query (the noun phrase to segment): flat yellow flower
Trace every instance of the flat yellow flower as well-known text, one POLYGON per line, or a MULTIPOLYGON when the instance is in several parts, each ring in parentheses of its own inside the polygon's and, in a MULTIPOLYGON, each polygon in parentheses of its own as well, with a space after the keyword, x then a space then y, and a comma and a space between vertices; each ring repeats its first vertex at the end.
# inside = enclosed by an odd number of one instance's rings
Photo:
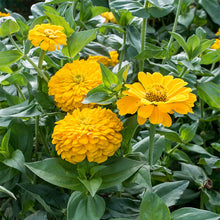
POLYGON ((66 45, 66 36, 62 31, 65 29, 61 26, 54 25, 48 24, 42 24, 40 25, 36 25, 33 29, 29 31, 28 37, 32 44, 36 47, 40 46, 41 49, 45 51, 53 51, 57 49, 59 50, 60 49, 59 45, 66 45))
POLYGON ((219 28, 215 35, 218 36, 220 36, 220 28, 219 28))
POLYGON ((109 66, 114 66, 119 62, 118 57, 119 56, 117 52, 118 51, 111 51, 109 52, 110 58, 103 56, 91 56, 90 54, 87 60, 99 62, 108 67, 109 66))
POLYGON ((184 87, 188 83, 178 78, 174 79, 171 75, 164 76, 160 73, 156 72, 152 74, 148 73, 140 72, 139 71, 138 78, 141 83, 137 82, 133 84, 125 84, 128 90, 123 92, 124 95, 127 95, 117 101, 117 107, 120 115, 124 115, 129 113, 133 114, 137 111, 137 120, 140 125, 144 124, 148 117, 151 124, 162 124, 167 127, 171 126, 172 120, 169 114, 173 114, 175 110, 175 112, 182 114, 193 113, 192 108, 196 100, 196 96, 191 93, 191 88, 184 87))
POLYGON ((53 95, 56 105, 62 109, 63 111, 70 112, 77 108, 81 108, 90 106, 94 105, 87 105, 81 103, 91 89, 97 86, 102 83, 102 76, 100 66, 97 62, 93 61, 77 60, 72 63, 68 63, 63 66, 54 76, 52 76, 48 84, 49 90, 49 95, 53 95))
POLYGON ((56 145, 56 150, 58 155, 61 155, 61 158, 66 160, 73 164, 83 161, 87 156, 88 162, 94 162, 101 163, 107 160, 108 157, 113 155, 118 148, 120 147, 122 139, 120 132, 123 128, 123 124, 122 123, 115 113, 108 109, 102 109, 99 107, 94 109, 86 108, 81 110, 77 109, 72 112, 72 114, 68 114, 64 119, 57 122, 52 137, 53 138, 52 143, 56 145))
POLYGON ((11 15, 8 13, 4 13, 0 12, 0 17, 7 17, 11 15))
POLYGON ((112 12, 103 12, 105 13, 100 13, 102 14, 100 15, 106 19, 105 22, 106 23, 110 22, 113 23, 117 24, 117 22, 112 12))
MULTIPOLYGON (((216 39, 215 43, 210 47, 213 49, 220 49, 220 39, 216 39)), ((219 32, 219 34, 220 34, 220 33, 219 32)))

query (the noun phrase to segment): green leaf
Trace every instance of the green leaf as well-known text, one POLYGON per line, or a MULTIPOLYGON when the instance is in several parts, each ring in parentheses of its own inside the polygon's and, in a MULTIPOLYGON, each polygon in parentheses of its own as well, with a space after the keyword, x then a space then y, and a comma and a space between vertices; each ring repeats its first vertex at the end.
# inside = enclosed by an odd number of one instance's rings
POLYGON ((187 143, 191 141, 195 135, 198 127, 198 122, 196 122, 190 125, 188 124, 183 124, 180 128, 180 137, 184 143, 187 143))
POLYGON ((28 104, 28 100, 16 105, 7 108, 1 109, 0 108, 0 113, 1 117, 10 117, 8 116, 15 117, 31 117, 43 114, 37 109, 37 104, 33 101, 29 103, 28 104))
POLYGON ((122 131, 123 140, 121 144, 121 149, 123 150, 124 154, 131 153, 132 149, 131 148, 131 140, 136 131, 136 130, 138 127, 139 126, 137 122, 137 116, 135 115, 130 117, 124 122, 123 123, 123 127, 124 127, 122 131))
POLYGON ((163 8, 164 6, 173 4, 174 0, 149 0, 150 3, 160 8, 163 8))
POLYGON ((11 20, 12 19, 9 19, 7 20, 1 24, 0 29, 0 37, 4 37, 10 35, 19 31, 19 26, 16 22, 11 20))
POLYGON ((74 31, 70 26, 66 20, 62 17, 57 15, 52 14, 48 12, 44 12, 49 18, 51 22, 51 24, 58 25, 63 27, 67 36, 70 36, 74 31))
POLYGON ((220 59, 220 50, 218 49, 216 50, 214 50, 208 53, 207 53, 201 57, 200 65, 201 64, 202 64, 206 65, 214 63, 219 61, 220 59))
POLYGON ((33 147, 33 132, 30 126, 27 126, 22 120, 18 118, 15 118, 10 122, 9 127, 11 129, 10 142, 10 143, 14 149, 18 149, 22 151, 27 162, 31 160, 31 158, 33 147))
POLYGON ((218 143, 212 143, 211 146, 216 150, 219 152, 220 152, 220 144, 218 143))
POLYGON ((218 24, 219 26, 220 24, 220 19, 219 15, 220 7, 218 0, 199 0, 199 4, 201 4, 204 10, 206 10, 209 15, 214 23, 218 24))
POLYGON ((48 220, 47 217, 47 213, 42 211, 36 211, 35 213, 30 215, 23 220, 40 220, 38 219, 43 220, 48 220))
POLYGON ((209 211, 193 208, 188 208, 182 208, 175 211, 171 214, 172 220, 187 220, 191 219, 196 220, 219 220, 219 214, 214 213, 209 211))
POLYGON ((203 154, 209 156, 210 158, 211 154, 207 152, 204 148, 198 145, 194 144, 183 144, 185 145, 181 145, 181 148, 188 151, 194 152, 199 154, 203 154))
POLYGON ((23 54, 20 52, 16 50, 8 50, 6 51, 0 51, 0 66, 6 66, 15 62, 22 58, 23 54))
POLYGON ((179 136, 176 132, 169 129, 163 128, 161 128, 155 131, 160 134, 165 136, 165 138, 171 141, 177 142, 181 143, 182 142, 179 136))
POLYGON ((191 35, 188 39, 187 42, 187 48, 189 52, 189 58, 191 61, 194 57, 193 56, 194 49, 195 50, 200 47, 200 38, 195 35, 191 35))
POLYGON ((102 80, 105 87, 112 91, 114 91, 115 90, 117 86, 121 84, 117 76, 105 66, 101 63, 100 62, 100 66, 102 74, 102 80))
POLYGON ((188 186, 189 185, 189 181, 182 180, 184 181, 168 182, 162 183, 157 185, 153 187, 153 192, 157 194, 165 203, 168 207, 175 205, 177 202, 181 197, 184 192, 188 186))
POLYGON ((2 81, 1 84, 5 85, 14 84, 22 86, 26 86, 27 84, 27 80, 23 74, 17 73, 12 74, 14 75, 9 75, 9 77, 2 81))
POLYGON ((67 46, 64 46, 62 50, 62 53, 66 56, 72 58, 74 58, 87 44, 96 38, 96 35, 97 29, 93 29, 89 30, 77 32, 74 32, 67 40, 67 46))
POLYGON ((16 169, 23 173, 27 172, 25 170, 24 161, 25 163, 25 161, 23 153, 19 150, 17 150, 13 152, 10 158, 4 160, 3 163, 8 166, 16 169))
POLYGON ((97 173, 97 176, 101 177, 103 181, 101 186, 100 189, 105 189, 116 185, 121 183, 125 180, 131 176, 140 168, 144 165, 144 162, 133 160, 126 158, 119 158, 109 163, 108 166, 97 173))
POLYGON ((120 82, 123 83, 121 82, 126 82, 127 78, 128 70, 129 72, 130 63, 126 65, 119 70, 117 74, 116 74, 120 82))
POLYGON ((210 107, 215 108, 220 108, 220 86, 212 82, 207 82, 205 83, 200 83, 197 88, 197 90, 199 97, 207 103, 210 107))
POLYGON ((100 27, 101 31, 103 27, 104 28, 114 29, 121 33, 124 33, 125 32, 123 28, 124 27, 119 26, 121 25, 110 23, 102 23, 104 24, 100 24, 96 26, 100 27))
POLYGON ((188 56, 189 58, 190 56, 187 45, 184 39, 180 34, 172 32, 170 32, 170 33, 181 46, 184 50, 188 56))
POLYGON ((145 194, 141 203, 140 210, 140 220, 170 220, 170 213, 168 208, 161 198, 154 193, 150 191, 147 191, 145 194))
POLYGON ((80 21, 83 21, 84 22, 89 20, 92 16, 92 10, 93 6, 91 0, 81 0, 80 5, 80 21))
POLYGON ((62 187, 69 189, 76 190, 85 191, 86 189, 78 179, 78 175, 77 171, 76 166, 58 158, 50 158, 42 161, 35 162, 31 163, 27 163, 25 164, 31 171, 44 180, 48 182, 57 186, 62 187))
POLYGON ((109 3, 110 8, 113 9, 118 10, 116 11, 123 9, 127 10, 127 11, 131 12, 132 15, 143 18, 148 18, 149 16, 149 15, 144 7, 139 1, 127 0, 110 0, 109 3))
POLYGON ((6 158, 9 158, 10 157, 9 144, 9 140, 11 131, 10 128, 4 136, 1 143, 0 150, 0 160, 2 160, 6 158))
POLYGON ((8 195, 16 200, 17 200, 14 194, 10 191, 5 188, 6 187, 0 186, 0 191, 5 193, 8 194, 8 195))
POLYGON ((93 178, 89 180, 79 178, 80 182, 84 183, 83 184, 87 189, 90 193, 93 198, 100 187, 102 182, 102 178, 98 177, 99 178, 93 178))
POLYGON ((110 104, 117 100, 115 93, 114 93, 105 87, 103 86, 105 85, 101 84, 96 87, 92 89, 88 92, 86 97, 85 98, 82 103, 85 104, 94 103, 103 105, 110 104))
POLYGON ((89 196, 91 195, 86 195, 85 193, 76 191, 74 192, 73 192, 69 199, 67 209, 67 220, 80 219, 84 220, 88 219, 89 220, 100 220, 104 213, 105 209, 105 202, 103 198, 97 195, 96 195, 93 197, 89 196))

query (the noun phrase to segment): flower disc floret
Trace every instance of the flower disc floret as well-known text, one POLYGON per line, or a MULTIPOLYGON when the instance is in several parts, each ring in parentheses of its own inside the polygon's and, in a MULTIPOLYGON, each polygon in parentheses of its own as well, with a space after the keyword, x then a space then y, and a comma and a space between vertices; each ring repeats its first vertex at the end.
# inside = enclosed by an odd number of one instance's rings
POLYGON ((66 45, 66 36, 62 31, 65 29, 61 26, 54 25, 48 24, 42 24, 40 25, 36 25, 33 29, 29 31, 28 37, 32 44, 36 47, 40 46, 41 49, 45 51, 53 51, 57 49, 59 50, 60 49, 59 45, 66 45))
POLYGON ((114 66, 119 62, 118 57, 119 56, 117 52, 118 51, 111 51, 109 52, 110 58, 109 58, 105 56, 91 56, 90 54, 87 60, 92 61, 94 61, 99 62, 108 67, 109 66, 114 66))
POLYGON ((172 120, 169 114, 176 112, 180 114, 187 114, 188 112, 193 113, 192 108, 196 100, 196 96, 192 93, 192 89, 187 87, 183 87, 188 83, 178 78, 174 79, 171 75, 164 76, 160 73, 156 72, 152 74, 148 73, 140 72, 138 75, 139 82, 132 84, 126 84, 127 90, 123 92, 124 96, 119 100, 117 102, 117 106, 120 115, 124 115, 129 113, 133 114, 137 111, 137 120, 140 125, 144 124, 148 118, 152 124, 162 124, 167 127, 171 126, 172 120))
POLYGON ((62 109, 63 111, 70 112, 77 108, 82 108, 90 106, 94 106, 91 104, 87 105, 81 103, 91 89, 97 86, 102 83, 102 76, 100 66, 97 62, 93 61, 77 60, 72 63, 68 63, 63 66, 54 76, 52 76, 48 84, 49 90, 49 95, 53 95, 56 105, 62 109))
POLYGON ((77 163, 83 161, 87 156, 88 162, 94 162, 101 163, 107 160, 108 157, 113 155, 118 148, 120 147, 122 139, 120 132, 123 128, 123 124, 122 123, 115 113, 108 109, 97 107, 92 109, 90 108, 85 108, 81 110, 77 109, 72 112, 72 114, 68 114, 64 119, 57 122, 56 123, 52 137, 53 138, 52 143, 56 145, 56 150, 58 155, 61 155, 61 158, 66 160, 71 163, 77 163))

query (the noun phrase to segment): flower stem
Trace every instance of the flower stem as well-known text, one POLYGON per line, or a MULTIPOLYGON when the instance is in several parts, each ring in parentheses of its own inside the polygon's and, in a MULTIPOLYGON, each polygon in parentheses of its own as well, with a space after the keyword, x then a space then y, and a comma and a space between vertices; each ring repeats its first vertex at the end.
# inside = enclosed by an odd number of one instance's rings
POLYGON ((212 63, 212 65, 210 71, 212 72, 214 69, 216 62, 212 63))
POLYGON ((151 123, 150 123, 149 138, 149 163, 150 167, 152 167, 153 161, 153 150, 154 140, 156 129, 156 125, 155 125, 151 123))
POLYGON ((23 53, 23 52, 14 40, 10 34, 9 37, 9 38, 13 44, 17 49, 17 50, 23 54, 23 59, 29 60, 28 61, 36 70, 41 78, 42 78, 47 82, 48 82, 48 78, 47 77, 42 71, 29 57, 23 53))
POLYGON ((123 34, 123 40, 122 49, 120 54, 119 63, 119 69, 117 70, 120 70, 122 65, 122 62, 124 58, 125 54, 126 40, 126 30, 123 34))
POLYGON ((26 99, 22 92, 20 88, 16 83, 15 86, 18 92, 23 100, 27 100, 26 99))
MULTIPOLYGON (((46 51, 42 50, 41 51, 41 52, 38 63, 38 67, 42 72, 42 68, 44 57, 46 53, 46 51)), ((42 90, 42 86, 41 77, 38 76, 38 90, 41 91, 42 90)))
POLYGON ((203 202, 204 198, 204 193, 201 189, 200 196, 200 209, 204 209, 204 200, 203 202))
MULTIPOLYGON (((141 31, 141 52, 143 52, 145 47, 145 43, 146 27, 147 19, 145 18, 143 18, 142 26, 141 31)), ((139 71, 143 71, 144 69, 144 60, 141 59, 139 65, 139 71)), ((148 2, 148 0, 146 0, 144 6, 146 8, 147 8, 148 2)))
MULTIPOLYGON (((173 27, 172 32, 176 32, 177 25, 178 21, 178 19, 181 9, 182 4, 182 0, 179 0, 178 3, 177 10, 175 18, 173 27)), ((169 40, 167 48, 168 56, 166 59, 164 59, 162 63, 164 64, 170 57, 169 52, 170 48, 174 38, 173 35, 171 35, 170 40, 169 40)))

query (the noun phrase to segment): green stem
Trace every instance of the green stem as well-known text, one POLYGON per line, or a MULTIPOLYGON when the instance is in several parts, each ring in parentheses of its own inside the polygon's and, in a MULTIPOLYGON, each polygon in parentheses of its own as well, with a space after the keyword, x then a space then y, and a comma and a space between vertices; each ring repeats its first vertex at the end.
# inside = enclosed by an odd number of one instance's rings
POLYGON ((181 72, 179 77, 182 78, 184 75, 187 69, 185 66, 184 66, 181 72))
POLYGON ((22 92, 20 88, 16 83, 15 86, 18 92, 23 100, 27 100, 26 99, 22 92))
POLYGON ((204 117, 204 102, 200 97, 200 107, 201 119, 205 118, 204 117))
POLYGON ((156 131, 156 125, 155 125, 151 123, 150 123, 149 138, 149 164, 151 168, 153 164, 153 151, 154 139, 156 131))
POLYGON ((204 193, 201 189, 200 198, 200 209, 204 209, 204 193))
MULTIPOLYGON (((146 29, 147 19, 145 18, 143 18, 142 26, 141 31, 141 52, 143 52, 145 48, 145 43, 146 29)), ((139 71, 143 71, 144 69, 144 60, 140 60, 139 67, 139 71)), ((144 6, 146 8, 147 8, 148 2, 148 0, 146 0, 144 6)))
POLYGON ((39 118, 40 120, 39 116, 36 116, 35 123, 35 158, 36 162, 38 159, 38 155, 39 141, 39 118))
MULTIPOLYGON (((182 2, 184 0, 179 0, 177 8, 177 10, 175 18, 173 27, 172 32, 176 32, 176 31, 178 20, 179 15, 181 10, 182 2)), ((172 34, 168 43, 167 50, 168 54, 169 54, 169 51, 172 43, 174 39, 173 35, 172 34)), ((163 65, 167 60, 167 58, 169 59, 171 57, 169 57, 171 55, 168 55, 168 56, 166 59, 163 60, 163 65)))
MULTIPOLYGON (((43 62, 46 52, 47 51, 41 50, 41 52, 38 63, 38 68, 42 71, 43 62)), ((38 90, 41 91, 42 90, 42 86, 41 77, 38 76, 37 79, 38 77, 38 90)))
POLYGON ((212 63, 212 65, 210 71, 212 72, 214 69, 216 62, 212 63))
POLYGON ((119 69, 118 70, 122 69, 121 68, 122 62, 124 58, 125 54, 126 39, 126 30, 123 34, 123 40, 122 49, 120 54, 119 63, 119 69))
POLYGON ((41 140, 44 146, 45 151, 49 156, 50 154, 50 150, 48 146, 47 141, 41 129, 39 129, 39 132, 41 140))
POLYGON ((47 82, 48 82, 48 78, 47 77, 41 70, 28 56, 23 53, 23 52, 19 47, 14 40, 10 34, 9 37, 9 38, 13 44, 17 49, 17 50, 23 54, 23 59, 29 60, 28 61, 36 70, 41 78, 42 78, 47 82))
POLYGON ((177 145, 175 146, 170 150, 166 153, 169 154, 165 156, 164 161, 165 165, 167 163, 168 157, 168 155, 169 155, 173 153, 180 145, 180 143, 177 143, 179 144, 175 144, 177 145))

